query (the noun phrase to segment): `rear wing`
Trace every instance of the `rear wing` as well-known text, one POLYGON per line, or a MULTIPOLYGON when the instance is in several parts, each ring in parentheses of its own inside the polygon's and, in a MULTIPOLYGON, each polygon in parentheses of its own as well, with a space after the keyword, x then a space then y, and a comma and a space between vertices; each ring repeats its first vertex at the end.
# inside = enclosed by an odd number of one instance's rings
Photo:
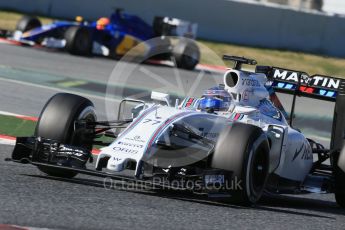
POLYGON ((197 35, 198 24, 183 20, 175 18, 165 17, 160 17, 156 16, 154 19, 153 26, 154 31, 157 37, 158 36, 173 36, 186 37, 191 39, 195 39, 197 35))
POLYGON ((345 134, 345 79, 320 75, 314 75, 310 76, 304 72, 268 66, 256 66, 256 73, 265 73, 268 79, 268 86, 270 86, 277 92, 293 94, 294 98, 291 113, 293 115, 296 96, 300 96, 312 98, 320 100, 335 102, 335 106, 333 120, 331 142, 331 149, 336 150, 341 150, 344 144, 345 134))
POLYGON ((256 73, 265 73, 268 78, 268 83, 278 92, 288 93, 293 94, 297 93, 298 96, 303 96, 323 100, 331 101, 335 102, 338 95, 341 94, 345 94, 345 79, 343 79, 321 75, 315 75, 309 76, 307 73, 299 71, 284 69, 276 67, 264 66, 256 66, 256 73))

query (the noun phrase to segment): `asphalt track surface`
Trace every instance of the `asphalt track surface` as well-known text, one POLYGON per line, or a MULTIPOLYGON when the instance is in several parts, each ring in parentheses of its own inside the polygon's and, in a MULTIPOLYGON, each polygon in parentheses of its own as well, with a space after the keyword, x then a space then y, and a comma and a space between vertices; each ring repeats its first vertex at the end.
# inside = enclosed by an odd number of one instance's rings
MULTIPOLYGON (((266 197, 255 207, 247 208, 209 200, 204 195, 192 195, 187 193, 155 190, 134 191, 130 188, 104 189, 103 180, 91 177, 80 176, 72 180, 57 179, 48 177, 39 172, 36 168, 29 165, 20 165, 4 161, 11 153, 13 146, 0 145, 0 223, 42 228, 61 229, 163 229, 318 229, 344 229, 345 225, 344 211, 337 206, 332 195, 318 195, 280 196, 266 197)), ((98 109, 99 117, 106 117, 104 98, 104 93, 100 92, 99 83, 106 83, 114 67, 114 61, 101 58, 82 58, 56 52, 50 52, 19 47, 0 45, 0 65, 3 69, 0 73, 0 110, 33 116, 37 116, 47 99, 59 91, 75 92, 89 97, 95 104, 98 109), (25 73, 29 74, 38 72, 45 73, 50 80, 61 80, 61 76, 69 80, 74 79, 97 82, 91 88, 69 87, 65 88, 55 83, 50 82, 46 84, 37 85, 37 76, 14 78, 25 73)), ((163 75, 167 78, 174 74, 173 68, 168 67, 143 65, 144 68, 158 75, 163 75)), ((139 81, 138 85, 146 84, 152 87, 151 83, 140 78, 144 75, 142 71, 130 81, 139 81)), ((198 72, 182 71, 187 80, 198 76, 198 72)), ((209 82, 202 82, 201 87, 206 86, 209 82)), ((187 87, 190 82, 183 82, 187 87)))

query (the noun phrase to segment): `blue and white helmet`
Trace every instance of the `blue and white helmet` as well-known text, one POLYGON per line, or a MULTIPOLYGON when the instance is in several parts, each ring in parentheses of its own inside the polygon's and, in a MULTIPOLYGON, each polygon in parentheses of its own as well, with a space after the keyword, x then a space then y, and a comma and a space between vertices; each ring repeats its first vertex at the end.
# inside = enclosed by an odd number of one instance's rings
POLYGON ((198 109, 202 111, 206 111, 210 110, 217 111, 225 111, 229 110, 231 103, 231 97, 229 93, 225 90, 224 91, 224 87, 218 86, 205 90, 200 100, 199 99, 198 109))

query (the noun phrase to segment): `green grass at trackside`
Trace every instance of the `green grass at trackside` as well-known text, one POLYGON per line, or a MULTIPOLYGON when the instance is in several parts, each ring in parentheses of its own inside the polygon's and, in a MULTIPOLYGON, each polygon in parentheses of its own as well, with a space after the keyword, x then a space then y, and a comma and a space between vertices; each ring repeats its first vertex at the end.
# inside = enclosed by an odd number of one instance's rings
POLYGON ((16 136, 32 136, 34 133, 36 122, 27 120, 23 120, 15 117, 3 115, 0 115, 0 135, 16 136))
MULTIPOLYGON (((220 57, 224 54, 228 54, 247 57, 256 59, 260 65, 271 65, 304 71, 310 74, 319 74, 345 77, 345 59, 333 58, 316 55, 297 52, 270 49, 249 47, 238 45, 199 40, 200 43, 215 52, 220 57)), ((18 13, 0 11, 0 28, 3 29, 13 30, 17 22, 22 15, 18 13)), ((206 64, 217 64, 209 53, 208 49, 201 49, 202 54, 201 63, 206 64)), ((43 23, 48 23, 52 21, 52 19, 40 17, 43 23)))
MULTIPOLYGON (((243 56, 256 59, 259 64, 264 65, 268 65, 275 66, 304 71, 310 74, 319 74, 336 76, 345 77, 345 59, 327 57, 323 56, 290 51, 268 49, 262 48, 257 48, 228 44, 211 42, 205 41, 200 41, 205 45, 219 55, 224 54, 229 54, 239 56, 243 56)), ((209 62, 212 60, 207 60, 207 57, 203 57, 203 62, 209 62)))

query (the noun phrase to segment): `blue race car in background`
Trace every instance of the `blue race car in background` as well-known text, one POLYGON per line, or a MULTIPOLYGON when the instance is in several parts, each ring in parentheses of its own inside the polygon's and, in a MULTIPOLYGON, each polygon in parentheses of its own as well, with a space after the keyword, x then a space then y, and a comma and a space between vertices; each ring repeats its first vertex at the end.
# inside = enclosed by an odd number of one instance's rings
POLYGON ((78 16, 75 21, 56 21, 51 24, 46 25, 42 25, 38 18, 30 16, 25 16, 19 20, 16 30, 13 35, 13 39, 25 43, 33 45, 39 44, 46 47, 63 49, 73 54, 78 55, 89 56, 94 54, 117 58, 123 56, 130 50, 140 44, 144 44, 141 55, 147 58, 156 58, 166 60, 170 60, 174 59, 177 67, 185 69, 194 69, 199 62, 200 56, 199 46, 193 40, 185 38, 195 38, 197 28, 196 24, 178 19, 165 17, 155 17, 152 25, 147 24, 144 20, 137 16, 124 13, 122 9, 117 9, 109 18, 103 17, 93 22, 84 21, 82 17, 78 16), (173 41, 168 36, 178 36, 177 41, 173 41), (149 40, 153 38, 160 38, 153 41, 149 40))

